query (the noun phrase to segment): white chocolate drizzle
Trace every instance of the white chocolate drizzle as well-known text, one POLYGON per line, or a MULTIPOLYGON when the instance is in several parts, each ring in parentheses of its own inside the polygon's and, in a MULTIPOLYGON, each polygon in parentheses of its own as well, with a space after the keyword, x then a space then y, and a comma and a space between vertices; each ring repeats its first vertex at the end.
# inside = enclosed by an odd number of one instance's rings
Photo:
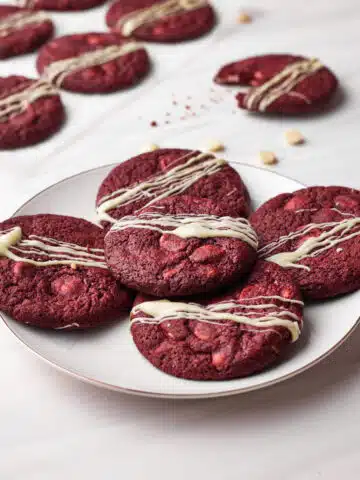
POLYGON ((46 67, 43 73, 43 77, 60 88, 64 80, 68 75, 83 69, 90 67, 101 65, 136 51, 142 48, 141 44, 134 42, 128 42, 121 45, 112 45, 87 52, 75 57, 72 57, 57 61, 50 64, 46 67))
POLYGON ((18 12, 7 16, 0 19, 0 37, 4 37, 14 32, 30 25, 34 25, 42 23, 50 20, 48 15, 41 11, 25 11, 23 12, 18 12))
POLYGON ((274 303, 276 299, 284 304, 304 306, 302 301, 278 296, 258 296, 260 297, 245 298, 240 301, 230 300, 204 306, 194 303, 175 302, 167 300, 160 300, 144 302, 135 306, 132 311, 132 323, 152 324, 157 325, 165 322, 182 319, 193 320, 218 325, 224 325, 223 321, 232 321, 236 323, 243 324, 264 329, 268 329, 272 327, 283 327, 288 329, 294 342, 298 339, 302 322, 300 317, 294 313, 286 309, 286 306, 280 306, 274 303), (254 302, 261 299, 268 299, 270 303, 259 304, 246 302, 254 302), (148 315, 135 317, 138 313, 148 315), (265 314, 258 310, 268 310, 265 314))
POLYGON ((270 105, 280 97, 286 94, 300 97, 307 103, 311 103, 309 99, 305 96, 292 91, 299 83, 313 74, 323 67, 323 66, 318 59, 306 59, 291 64, 287 66, 276 75, 260 86, 251 88, 245 96, 244 101, 246 108, 250 110, 255 109, 259 110, 261 112, 265 112, 269 105, 270 105))
POLYGON ((177 159, 174 162, 189 157, 185 162, 170 169, 164 173, 153 177, 147 180, 128 187, 117 190, 106 196, 101 199, 97 211, 100 220, 104 220, 115 224, 116 220, 106 213, 109 210, 130 204, 140 200, 147 200, 143 207, 148 206, 157 201, 170 196, 180 194, 187 190, 193 184, 203 177, 212 175, 217 172, 227 164, 225 160, 218 158, 211 154, 205 153, 195 154, 191 153, 177 159))
POLYGON ((201 8, 209 4, 207 0, 166 0, 164 1, 159 1, 150 7, 134 11, 120 18, 116 24, 116 28, 126 37, 130 36, 137 29, 142 26, 162 19, 171 16, 181 13, 184 13, 201 8))
POLYGON ((80 324, 76 322, 69 324, 64 326, 55 328, 54 330, 65 330, 69 329, 78 328, 80 327, 80 324))
POLYGON ((27 239, 22 239, 22 229, 18 226, 11 229, 0 231, 0 255, 16 262, 24 262, 39 267, 59 265, 76 265, 88 267, 96 267, 106 269, 108 268, 105 262, 104 250, 102 249, 83 247, 75 244, 64 242, 51 238, 34 235, 30 235, 27 239), (44 258, 44 260, 36 260, 30 257, 44 258))
POLYGON ((297 263, 303 259, 318 256, 341 243, 356 237, 360 235, 360 217, 351 216, 351 218, 347 218, 343 220, 323 223, 311 223, 296 231, 280 237, 279 239, 266 245, 259 250, 260 257, 277 264, 285 268, 296 268, 303 269, 310 271, 311 267, 297 263), (270 254, 277 250, 288 242, 304 236, 308 237, 299 247, 293 251, 288 251, 271 255, 270 254), (310 236, 314 229, 324 230, 319 236, 310 236))
POLYGON ((0 123, 7 121, 10 116, 21 114, 27 109, 30 104, 41 98, 51 96, 58 95, 57 89, 47 82, 40 80, 31 84, 25 89, 1 99, 0 100, 0 123))
POLYGON ((145 212, 135 216, 127 216, 122 218, 115 223, 109 232, 120 231, 130 228, 145 229, 156 231, 162 234, 166 233, 170 233, 184 239, 191 238, 214 238, 219 237, 236 238, 245 242, 257 251, 258 244, 257 235, 247 220, 243 218, 221 217, 212 215, 188 214, 168 215, 159 213, 145 212))
MULTIPOLYGON (((354 217, 356 216, 352 214, 347 212, 344 212, 334 207, 330 209, 330 210, 334 211, 339 214, 343 216, 350 216, 354 217)), ((295 213, 310 212, 316 212, 320 210, 317 208, 305 208, 303 209, 299 209, 295 211, 295 213)))
POLYGON ((299 209, 294 212, 296 213, 311 212, 318 211, 318 209, 316 208, 306 208, 302 209, 299 209))
POLYGON ((20 6, 18 7, 29 8, 34 7, 36 3, 36 0, 15 0, 16 5, 20 6))

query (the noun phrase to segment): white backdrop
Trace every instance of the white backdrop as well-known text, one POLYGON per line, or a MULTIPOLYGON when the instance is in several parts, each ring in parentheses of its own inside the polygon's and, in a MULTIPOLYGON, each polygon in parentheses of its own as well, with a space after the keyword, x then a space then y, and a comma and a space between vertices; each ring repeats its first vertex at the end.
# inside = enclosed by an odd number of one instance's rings
MULTIPOLYGON (((0 152, 0 219, 4 219, 29 198, 45 187, 74 173, 131 156, 149 142, 165 146, 203 148, 211 138, 225 142, 229 159, 256 165, 258 150, 273 150, 281 160, 275 170, 307 184, 340 184, 360 188, 359 173, 360 60, 358 54, 360 5, 356 0, 304 2, 293 3, 286 0, 253 0, 247 4, 232 0, 214 0, 220 19, 219 27, 207 38, 175 46, 150 45, 149 49, 154 65, 153 74, 139 86, 126 93, 90 97, 63 93, 69 119, 61 133, 39 146, 14 152, 0 152), (338 74, 346 94, 339 108, 320 116, 298 119, 269 119, 236 111, 232 92, 212 85, 211 78, 221 64, 238 58, 263 53, 286 52, 318 57, 338 74), (283 134, 287 128, 298 128, 309 139, 306 146, 295 148, 284 145, 283 134), (236 16, 243 9, 255 17, 251 25, 237 25, 236 16), (149 127, 152 120, 159 122, 159 128, 149 127), (186 107, 187 103, 197 115, 192 117, 186 107)), ((210 480, 263 480, 319 480, 358 479, 359 466, 360 331, 326 361, 298 377, 266 390, 227 399, 179 402, 136 398, 99 390, 62 375, 35 358, 14 339, 0 323, 0 380, 2 388, 0 400, 0 480, 116 479, 121 477, 133 480, 203 478, 210 480)), ((53 14, 59 34, 104 30, 104 7, 84 13, 53 14)), ((15 74, 35 75, 35 54, 1 62, 0 75, 15 74)))

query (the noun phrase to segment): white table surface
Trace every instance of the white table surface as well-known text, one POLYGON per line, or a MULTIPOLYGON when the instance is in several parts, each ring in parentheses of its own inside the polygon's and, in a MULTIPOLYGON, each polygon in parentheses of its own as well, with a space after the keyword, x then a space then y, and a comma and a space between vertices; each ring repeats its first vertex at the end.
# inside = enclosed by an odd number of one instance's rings
MULTIPOLYGON (((206 147, 208 140, 218 139, 225 143, 229 159, 256 165, 258 150, 273 150, 281 160, 275 170, 307 184, 340 184, 359 188, 360 162, 358 158, 360 149, 359 121, 360 113, 359 2, 355 0, 303 2, 283 0, 253 0, 247 4, 233 0, 214 0, 220 19, 219 27, 206 38, 182 45, 149 47, 154 63, 153 74, 138 87, 128 92, 99 97, 63 93, 69 120, 61 133, 39 146, 14 152, 0 152, 0 219, 8 217, 25 201, 45 187, 72 174, 130 156, 150 142, 163 146, 206 147), (236 111, 232 93, 212 85, 211 78, 221 64, 252 54, 286 52, 319 57, 338 74, 347 95, 338 108, 324 115, 303 119, 269 119, 236 111), (306 146, 292 148, 284 144, 283 133, 288 128, 298 128, 308 139, 306 146), (254 21, 249 25, 237 25, 236 16, 242 9, 253 15, 254 21), (188 103, 198 115, 181 120, 188 103), (153 119, 159 123, 158 129, 148 126, 153 119), (173 107, 173 98, 180 104, 173 107)), ((0 480, 124 479, 135 480, 177 480, 203 478, 210 480, 319 480, 358 479, 360 464, 360 329, 329 359, 300 376, 269 389, 235 397, 202 401, 169 401, 132 397, 98 389, 60 374, 33 356, 0 323, 0 480)), ((103 29, 104 7, 86 13, 54 14, 59 34, 103 29)), ((19 74, 35 75, 34 54, 0 63, 0 75, 19 74)))

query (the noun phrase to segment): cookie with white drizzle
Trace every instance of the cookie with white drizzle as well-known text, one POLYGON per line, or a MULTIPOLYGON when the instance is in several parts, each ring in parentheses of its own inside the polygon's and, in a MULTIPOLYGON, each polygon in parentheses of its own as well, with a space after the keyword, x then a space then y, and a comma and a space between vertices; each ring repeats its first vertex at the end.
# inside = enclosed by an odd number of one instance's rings
POLYGON ((109 33, 86 33, 59 37, 49 42, 40 50, 37 60, 37 68, 43 79, 44 79, 60 88, 83 93, 107 93, 130 87, 140 82, 150 69, 150 63, 148 55, 143 46, 138 43, 121 39, 118 35, 109 33))
POLYGON ((89 9, 103 4, 107 0, 15 0, 15 3, 20 6, 37 10, 38 9, 60 11, 77 11, 89 9))
POLYGON ((229 217, 215 204, 209 200, 187 196, 178 196, 163 199, 133 215, 123 217, 115 223, 105 237, 105 249, 106 261, 114 275, 120 282, 129 287, 154 296, 181 296, 209 292, 237 282, 247 274, 256 260, 257 242, 256 234, 246 219, 229 217))
POLYGON ((215 23, 215 14, 213 8, 208 0, 118 0, 111 5, 106 16, 107 25, 115 32, 119 33, 125 37, 133 37, 144 41, 161 42, 178 42, 195 38, 204 35, 212 29, 215 23))
POLYGON ((223 85, 236 85, 249 87, 247 91, 238 93, 236 97, 239 108, 264 113, 276 113, 292 115, 315 112, 326 107, 334 95, 338 84, 336 76, 316 58, 308 58, 286 54, 271 54, 252 57, 229 64, 221 68, 213 80, 217 83, 223 85))
POLYGON ((123 216, 131 215, 144 207, 148 206, 161 199, 182 194, 210 199, 216 203, 226 215, 247 217, 250 210, 250 199, 246 188, 239 175, 225 160, 210 153, 180 149, 159 149, 152 152, 145 153, 132 158, 120 164, 111 171, 102 183, 98 192, 96 203, 99 220, 110 225, 123 216))
POLYGON ((308 298, 319 299, 331 297, 360 289, 360 192, 354 189, 334 186, 328 187, 315 186, 303 189, 290 194, 282 194, 268 201, 252 214, 250 220, 259 237, 259 256, 264 259, 279 264, 293 275, 308 298))
POLYGON ((50 18, 45 12, 39 11, 34 11, 20 8, 9 5, 0 5, 0 59, 3 59, 31 52, 35 50, 45 43, 53 35, 54 27, 50 18))
POLYGON ((135 343, 141 354, 155 366, 168 374, 187 379, 200 380, 223 380, 247 376, 261 371, 280 359, 290 344, 298 340, 303 324, 303 305, 299 289, 293 281, 290 274, 277 265, 266 262, 259 262, 248 280, 231 291, 218 297, 205 296, 188 299, 158 299, 140 294, 136 299, 131 314, 131 332, 135 343))
POLYGON ((19 322, 29 325, 44 328, 67 330, 91 328, 104 325, 121 317, 122 313, 130 309, 132 297, 128 290, 117 282, 111 274, 105 262, 103 239, 103 231, 95 225, 81 219, 70 217, 44 214, 40 215, 16 217, 0 223, 0 309, 19 322))
POLYGON ((45 81, 41 80, 31 79, 20 76, 11 76, 7 77, 0 77, 0 148, 4 149, 24 147, 38 143, 46 139, 59 130, 63 123, 65 116, 64 108, 57 89, 45 81))

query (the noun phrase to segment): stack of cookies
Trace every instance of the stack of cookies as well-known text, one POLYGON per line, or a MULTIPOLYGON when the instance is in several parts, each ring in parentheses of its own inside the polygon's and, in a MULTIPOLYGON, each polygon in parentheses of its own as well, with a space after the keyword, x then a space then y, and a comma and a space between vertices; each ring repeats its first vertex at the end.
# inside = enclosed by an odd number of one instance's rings
POLYGON ((101 227, 81 219, 47 214, 13 218, 0 224, 0 309, 18 321, 34 327, 50 328, 62 331, 99 327, 121 319, 124 313, 130 311, 130 330, 138 351, 156 367, 169 374, 187 379, 206 380, 224 380, 253 374, 266 368, 280 359, 289 346, 299 338, 303 325, 303 300, 322 300, 360 289, 360 192, 346 187, 311 187, 270 199, 251 214, 250 196, 240 176, 226 161, 212 154, 180 149, 162 149, 135 157, 114 168, 100 186, 96 202, 96 209, 101 227))

